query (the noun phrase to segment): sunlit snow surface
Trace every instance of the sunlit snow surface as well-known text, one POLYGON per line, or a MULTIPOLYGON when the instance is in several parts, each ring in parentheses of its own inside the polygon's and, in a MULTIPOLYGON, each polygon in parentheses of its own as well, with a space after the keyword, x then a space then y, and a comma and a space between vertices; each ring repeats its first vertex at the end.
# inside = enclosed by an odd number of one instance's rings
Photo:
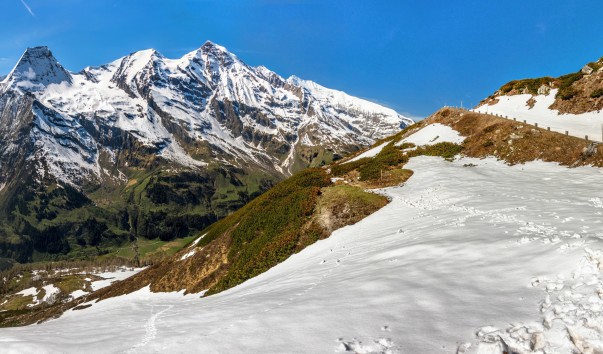
POLYGON ((145 268, 135 268, 127 269, 123 268, 116 271, 104 272, 97 275, 105 279, 99 280, 91 282, 91 288, 95 291, 110 285, 114 282, 122 280, 132 276, 144 269, 145 268))
MULTIPOLYGON (((418 146, 428 145, 432 145, 443 142, 448 142, 458 144, 462 143, 466 139, 455 130, 448 126, 439 123, 435 123, 426 126, 415 132, 409 136, 395 144, 396 146, 400 146, 405 143, 411 143, 418 146)), ((376 146, 349 160, 343 163, 346 163, 356 161, 365 158, 369 158, 377 156, 382 151, 384 147, 391 142, 387 141, 376 146)))
POLYGON ((375 147, 370 149, 355 157, 343 163, 346 163, 356 161, 365 158, 369 158, 374 157, 379 154, 384 147, 388 144, 389 144, 389 140, 375 147))
POLYGON ((549 127, 554 131, 564 133, 568 131, 569 135, 584 138, 587 134, 591 140, 601 141, 602 137, 603 123, 603 112, 596 111, 579 114, 559 114, 559 111, 548 109, 554 102, 557 89, 553 89, 548 95, 538 95, 534 96, 526 94, 496 97, 499 101, 493 105, 483 105, 477 108, 475 112, 497 114, 506 116, 510 119, 516 118, 521 123, 524 119, 530 124, 536 123, 541 127, 549 127), (534 105, 531 109, 527 103, 532 97, 535 101, 534 105))
POLYGON ((172 353, 187 352, 210 353, 325 353, 338 351, 420 353, 455 353, 460 344, 469 353, 502 353, 504 339, 507 345, 525 349, 545 347, 548 353, 569 353, 572 347, 566 325, 585 342, 600 335, 601 302, 597 290, 601 283, 596 250, 603 249, 603 190, 599 188, 603 173, 595 168, 566 169, 553 164, 539 162, 510 167, 494 160, 463 159, 448 163, 440 158, 414 157, 407 166, 416 172, 406 185, 384 190, 393 199, 390 204, 357 224, 337 231, 330 238, 320 241, 267 272, 229 291, 202 299, 195 295, 151 294, 146 288, 133 294, 96 303, 88 309, 68 312, 61 318, 39 325, 20 328, 0 329, 1 352, 136 353, 172 353))
POLYGON ((426 126, 418 131, 397 143, 396 146, 400 146, 405 143, 411 143, 418 146, 429 145, 433 145, 438 143, 447 142, 458 144, 460 144, 466 139, 455 130, 448 126, 439 123, 435 123, 426 126))

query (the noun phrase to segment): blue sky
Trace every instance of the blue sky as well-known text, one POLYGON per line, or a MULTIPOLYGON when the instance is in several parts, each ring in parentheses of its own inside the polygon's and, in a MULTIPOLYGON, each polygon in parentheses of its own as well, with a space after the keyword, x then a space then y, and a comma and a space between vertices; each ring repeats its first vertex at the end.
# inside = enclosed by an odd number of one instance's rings
POLYGON ((223 45, 250 65, 264 65, 285 77, 293 74, 306 79, 390 106, 400 112, 424 117, 444 105, 474 105, 506 82, 515 79, 548 75, 555 76, 579 70, 582 65, 603 56, 603 42, 599 36, 603 31, 599 1, 545 0, 516 1, 368 0, 280 0, 180 0, 2 0, 0 7, 0 74, 8 73, 26 47, 40 45, 48 45, 61 63, 71 71, 80 71, 84 66, 104 64, 136 50, 155 48, 166 56, 176 58, 200 46, 207 40, 223 45))

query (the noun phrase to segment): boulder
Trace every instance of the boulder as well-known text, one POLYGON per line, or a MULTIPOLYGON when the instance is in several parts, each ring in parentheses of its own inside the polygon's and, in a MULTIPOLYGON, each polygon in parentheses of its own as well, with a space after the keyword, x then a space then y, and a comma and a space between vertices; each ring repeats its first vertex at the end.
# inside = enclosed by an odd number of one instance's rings
POLYGON ((588 75, 592 73, 594 70, 593 68, 588 65, 585 65, 581 70, 581 72, 588 75))

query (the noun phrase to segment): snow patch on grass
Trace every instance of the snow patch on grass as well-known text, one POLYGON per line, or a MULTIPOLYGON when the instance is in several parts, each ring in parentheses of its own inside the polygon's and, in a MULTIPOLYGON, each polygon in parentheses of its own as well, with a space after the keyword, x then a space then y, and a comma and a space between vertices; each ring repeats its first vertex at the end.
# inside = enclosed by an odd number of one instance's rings
POLYGON ((55 297, 60 293, 60 289, 53 285, 54 284, 48 284, 50 285, 43 286, 43 288, 45 292, 43 299, 42 297, 42 302, 48 303, 51 304, 55 302, 55 297))
POLYGON ((30 287, 30 288, 25 289, 17 293, 16 294, 16 295, 29 296, 33 296, 35 297, 38 293, 38 289, 34 287, 30 287))
POLYGON ((96 275, 106 279, 94 281, 90 284, 93 291, 103 288, 110 285, 114 282, 118 281, 123 280, 139 272, 145 268, 125 268, 125 267, 116 271, 110 272, 104 272, 96 275))
POLYGON ((69 295, 74 299, 76 299, 83 296, 88 294, 89 293, 83 290, 77 290, 73 292, 69 295))
POLYGON ((181 261, 191 257, 192 256, 196 253, 197 249, 198 248, 194 248, 188 252, 181 257, 180 260, 181 261))
POLYGON ((389 141, 381 144, 349 160, 343 163, 347 163, 359 160, 363 158, 367 158, 374 157, 379 154, 384 147, 388 144, 389 144, 389 141))
POLYGON ((206 233, 202 235, 193 241, 189 247, 195 247, 198 243, 200 241, 208 234, 206 233))
POLYGON ((396 146, 400 146, 406 143, 411 143, 417 146, 432 145, 443 142, 448 142, 456 144, 460 144, 466 139, 455 130, 448 126, 439 123, 435 123, 426 126, 418 131, 397 143, 396 146))

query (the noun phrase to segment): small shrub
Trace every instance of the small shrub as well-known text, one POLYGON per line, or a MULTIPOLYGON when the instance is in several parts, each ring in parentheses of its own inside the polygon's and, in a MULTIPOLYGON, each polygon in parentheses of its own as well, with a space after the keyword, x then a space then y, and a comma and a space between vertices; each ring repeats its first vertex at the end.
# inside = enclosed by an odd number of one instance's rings
POLYGON ((578 92, 574 89, 570 87, 563 87, 565 88, 560 88, 555 97, 563 100, 568 100, 576 96, 578 92))
POLYGON ((603 88, 598 88, 600 89, 595 89, 590 95, 591 98, 597 98, 603 96, 603 88))
POLYGON ((544 77, 540 78, 530 79, 515 80, 508 83, 502 86, 500 90, 504 95, 514 90, 521 92, 525 89, 531 94, 536 95, 539 88, 543 85, 547 85, 551 82, 556 81, 551 77, 544 77))
MULTIPOLYGON (((335 176, 340 176, 356 169, 359 172, 361 181, 366 181, 379 179, 383 170, 387 169, 391 166, 395 166, 407 162, 408 158, 401 152, 399 147, 395 146, 396 139, 393 139, 390 143, 385 146, 374 158, 365 158, 351 162, 335 165, 331 169, 331 174, 335 176)), ((407 147, 415 146, 412 144, 408 144, 407 147)))
POLYGON ((360 174, 360 181, 376 180, 380 178, 383 170, 388 167, 381 163, 371 163, 364 165, 357 169, 360 174))
POLYGON ((595 71, 599 70, 603 65, 600 61, 596 61, 598 62, 593 62, 586 64, 589 66, 595 71))
POLYGON ((372 160, 358 168, 358 172, 360 173, 360 181, 366 181, 380 179, 383 170, 387 169, 391 166, 395 166, 407 162, 408 158, 401 152, 399 148, 395 146, 393 142, 384 147, 379 154, 375 156, 372 160))
POLYGON ((578 92, 573 88, 571 86, 573 83, 581 79, 585 75, 581 72, 576 73, 568 74, 558 78, 559 84, 559 90, 556 95, 556 99, 557 98, 564 100, 568 100, 576 96, 578 92))
POLYGON ((371 161, 373 159, 369 158, 364 158, 355 161, 333 165, 331 168, 331 174, 334 176, 340 176, 345 174, 351 171, 356 169, 361 166, 371 161))
POLYGON ((406 142, 404 143, 400 146, 398 147, 402 150, 403 150, 416 147, 416 145, 412 143, 406 142))
POLYGON ((438 156, 442 157, 446 159, 451 159, 462 151, 463 147, 460 145, 448 142, 442 142, 429 146, 424 146, 417 149, 409 153, 412 156, 419 156, 423 155, 428 156, 438 156))
POLYGON ((525 89, 529 93, 535 95, 538 93, 538 89, 543 85, 548 85, 551 83, 556 87, 560 89, 556 97, 563 99, 569 99, 575 96, 576 92, 569 87, 575 82, 581 79, 585 75, 581 72, 577 72, 558 77, 559 78, 546 77, 531 79, 514 80, 507 83, 500 88, 500 92, 503 94, 507 94, 513 91, 521 94, 525 89))
POLYGON ((483 129, 484 134, 485 133, 489 133, 494 131, 500 127, 500 125, 498 124, 492 124, 483 129))
POLYGON ((581 79, 584 75, 582 72, 579 72, 575 73, 564 75, 558 78, 557 80, 559 83, 559 87, 562 88, 568 87, 572 85, 575 82, 581 79))
POLYGON ((388 166, 392 166, 397 165, 401 163, 405 163, 407 160, 406 156, 401 152, 399 148, 395 146, 393 142, 384 147, 381 151, 373 160, 378 163, 388 166))

